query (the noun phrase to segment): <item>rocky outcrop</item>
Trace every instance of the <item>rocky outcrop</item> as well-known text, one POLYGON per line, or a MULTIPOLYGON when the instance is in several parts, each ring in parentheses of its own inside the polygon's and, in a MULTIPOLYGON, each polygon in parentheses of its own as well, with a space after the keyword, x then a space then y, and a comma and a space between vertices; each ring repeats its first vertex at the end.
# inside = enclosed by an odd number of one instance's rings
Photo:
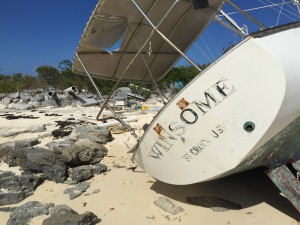
POLYGON ((12 150, 9 154, 10 154, 9 160, 5 162, 12 166, 20 166, 24 171, 32 173, 43 173, 44 178, 50 180, 60 183, 64 182, 67 177, 67 168, 65 164, 58 158, 55 153, 47 149, 39 147, 33 148, 24 148, 12 150))
MULTIPOLYGON (((31 201, 33 202, 29 202, 15 209, 11 214, 9 219, 7 223, 7 225, 25 225, 29 224, 30 220, 35 217, 42 215, 48 215, 49 213, 49 208, 53 207, 54 205, 53 203, 49 203, 45 204, 35 201, 31 201)), ((64 224, 62 223, 61 223, 59 224, 64 224)))
POLYGON ((92 94, 87 92, 82 93, 76 92, 65 92, 61 90, 56 90, 51 88, 49 89, 25 90, 22 92, 11 93, 5 94, 7 93, 0 93, 0 103, 12 109, 18 109, 23 110, 45 106, 63 107, 69 105, 76 105, 78 104, 85 107, 87 106, 96 105, 104 100, 98 98, 97 95, 92 94), (48 93, 51 92, 51 95, 48 93), (25 105, 28 104, 28 106, 25 105))
POLYGON ((4 172, 0 171, 0 206, 5 205, 14 204, 19 202, 31 195, 32 195, 37 186, 38 186, 43 182, 42 178, 31 174, 27 174, 25 173, 20 176, 18 176, 13 173, 8 171, 4 172))
POLYGON ((75 127, 70 136, 70 139, 75 140, 83 139, 87 139, 93 142, 104 144, 112 140, 112 137, 111 133, 107 130, 108 129, 102 128, 96 125, 86 124, 86 125, 75 127))
POLYGON ((72 209, 66 205, 57 205, 50 210, 50 217, 46 218, 43 222, 42 225, 57 225, 61 224, 84 225, 92 225, 96 224, 101 221, 94 213, 90 212, 89 211, 82 214, 79 214, 72 209))
POLYGON ((90 164, 94 164, 100 162, 107 153, 107 149, 102 145, 96 143, 86 139, 82 140, 81 140, 74 142, 70 141, 54 142, 49 143, 48 146, 57 154, 60 159, 68 165, 71 166, 77 166, 90 164))
POLYGON ((87 180, 94 176, 89 166, 87 165, 83 166, 81 166, 72 168, 70 171, 70 177, 73 181, 80 182, 87 180))

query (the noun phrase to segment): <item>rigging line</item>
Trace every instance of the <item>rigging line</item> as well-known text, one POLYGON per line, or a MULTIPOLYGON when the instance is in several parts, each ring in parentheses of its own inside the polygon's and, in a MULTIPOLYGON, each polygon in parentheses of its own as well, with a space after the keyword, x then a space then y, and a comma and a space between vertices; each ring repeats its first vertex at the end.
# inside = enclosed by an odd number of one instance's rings
MULTIPOLYGON (((300 6, 299 8, 300 3, 299 5, 299 0, 293 0, 293 4, 297 7, 299 15, 300 15, 300 6)), ((292 8, 291 5, 290 7, 292 8)), ((297 10, 296 9, 296 11, 297 11, 297 10)))
MULTIPOLYGON (((122 55, 118 61, 117 65, 113 73, 113 76, 111 77, 115 77, 116 74, 120 63, 123 58, 123 57, 122 55)), ((144 24, 143 23, 143 17, 136 25, 137 25, 133 33, 134 34, 136 33, 139 26, 143 24, 143 25, 146 25, 144 24)), ((152 3, 154 4, 151 4, 151 7, 150 5, 146 13, 148 13, 154 6, 157 2, 157 0, 152 3)), ((124 46, 124 51, 126 51, 131 39, 131 37, 130 37, 126 44, 124 46)), ((127 19, 126 22, 128 25, 127 19)))
MULTIPOLYGON (((278 3, 270 5, 265 4, 267 3, 261 2, 266 5, 264 6, 257 7, 255 8, 245 9, 244 11, 246 12, 258 10, 266 8, 271 8, 275 6, 278 6, 283 4, 284 3, 278 3)), ((289 11, 286 9, 283 10, 286 11, 292 15, 298 17, 300 17, 299 15, 295 14, 294 13, 289 11)), ((235 12, 231 12, 227 13, 227 15, 231 15, 240 13, 237 11, 233 11, 235 12)), ((294 3, 292 2, 285 2, 284 4, 285 4, 290 7, 292 6, 288 5, 294 3)), ((278 9, 274 9, 274 8, 272 9, 276 10, 278 9)), ((288 17, 287 14, 286 16, 288 17)), ((292 19, 291 17, 290 19, 292 19)))
POLYGON ((215 52, 217 52, 218 51, 218 47, 215 40, 214 39, 206 29, 204 32, 204 34, 212 41, 215 52))
MULTIPOLYGON (((295 19, 289 16, 284 13, 282 13, 283 15, 290 19, 294 21, 297 21, 297 19, 295 19)), ((278 12, 280 11, 277 9, 278 8, 273 7, 271 7, 272 9, 278 12)), ((268 4, 264 2, 261 0, 257 0, 266 5, 268 4)), ((296 16, 293 14, 292 14, 292 15, 296 16)), ((288 12, 290 13, 289 10, 288 12)), ((298 15, 297 16, 298 18, 298 15)))
MULTIPOLYGON (((171 100, 167 98, 161 91, 157 85, 157 84, 149 67, 142 53, 141 56, 146 67, 152 79, 153 83, 159 94, 164 104, 166 104, 165 100, 164 99, 164 98, 168 100, 166 101, 170 101, 171 100)), ((132 37, 138 49, 140 49, 140 47, 137 41, 134 36, 133 34, 132 37)), ((132 31, 128 23, 127 24, 128 28, 131 33, 132 33, 132 31)))
POLYGON ((202 54, 203 52, 203 54, 210 62, 214 61, 199 47, 197 43, 195 43, 195 45, 202 54))
MULTIPOLYGON (((298 14, 294 14, 294 13, 284 8, 283 7, 283 11, 285 11, 291 15, 295 15, 293 16, 298 17, 300 16, 298 14)), ((273 4, 273 2, 269 0, 265 0, 268 2, 273 4)), ((287 2, 288 7, 290 3, 291 4, 294 2, 287 2)), ((281 4, 287 3, 283 0, 283 2, 281 4)), ((279 8, 279 5, 278 6, 279 8)))
MULTIPOLYGON (((179 0, 176 0, 167 11, 160 20, 157 25, 156 29, 155 29, 152 30, 144 43, 141 48, 134 56, 130 61, 120 76, 118 80, 113 87, 104 103, 99 112, 97 117, 99 117, 104 109, 113 93, 114 89, 115 91, 117 87, 122 80, 123 78, 137 58, 142 51, 142 50, 150 40, 157 30, 156 30, 157 28, 161 26, 161 24, 165 21, 167 17, 175 7, 179 0)), ((144 12, 136 5, 136 7, 142 14, 144 17, 144 12)), ((136 4, 133 0, 131 0, 132 2, 136 4)))
POLYGON ((212 58, 212 60, 215 60, 215 57, 206 43, 203 38, 204 37, 201 37, 202 41, 208 50, 208 51, 210 54, 212 58))
MULTIPOLYGON (((278 25, 281 14, 283 6, 283 4, 282 4, 280 9, 279 14, 277 19, 276 26, 278 25)), ((283 2, 284 2, 284 1, 283 0, 283 2)))
MULTIPOLYGON (((289 4, 286 5, 293 11, 298 14, 300 14, 300 11, 297 11, 297 9, 294 8, 294 7, 289 4)), ((299 0, 294 0, 290 3, 297 6, 298 6, 298 9, 299 9, 299 1, 297 5, 297 2, 299 0)))

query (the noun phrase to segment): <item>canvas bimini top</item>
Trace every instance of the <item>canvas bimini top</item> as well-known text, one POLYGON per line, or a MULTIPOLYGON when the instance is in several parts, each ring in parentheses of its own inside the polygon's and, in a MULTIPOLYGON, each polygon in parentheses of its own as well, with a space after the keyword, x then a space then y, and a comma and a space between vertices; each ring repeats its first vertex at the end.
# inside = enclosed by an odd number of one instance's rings
MULTIPOLYGON (((100 0, 91 16, 82 36, 76 52, 86 68, 92 76, 106 79, 117 80, 123 75, 123 80, 150 82, 160 80, 179 59, 181 55, 156 32, 153 32, 153 28, 150 24, 139 11, 131 0, 100 0), (138 51, 141 51, 139 55, 135 56, 138 51), (127 68, 130 63, 130 68, 127 68)), ((226 0, 206 0, 204 6, 194 10, 193 0, 179 0, 157 29, 184 53, 187 50, 211 21, 223 5, 226 0)), ((176 0, 135 0, 136 3, 156 27, 176 0)), ((73 65, 73 71, 79 74, 86 75, 85 71, 76 56, 73 65)))

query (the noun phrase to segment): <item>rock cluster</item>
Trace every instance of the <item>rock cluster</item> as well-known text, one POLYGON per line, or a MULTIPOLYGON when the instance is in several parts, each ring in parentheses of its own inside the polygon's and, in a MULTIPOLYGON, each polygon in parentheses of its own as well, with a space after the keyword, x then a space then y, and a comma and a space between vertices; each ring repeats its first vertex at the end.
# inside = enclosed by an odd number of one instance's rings
POLYGON ((9 221, 8 219, 7 225, 24 225, 29 224, 32 218, 43 215, 50 215, 45 219, 43 220, 42 225, 55 225, 61 224, 84 225, 93 225, 99 223, 101 220, 93 213, 88 211, 82 214, 79 214, 67 205, 55 205, 51 203, 44 204, 37 201, 31 201, 14 209, 10 216, 9 221))
POLYGON ((57 106, 59 107, 69 105, 75 105, 79 104, 82 106, 89 106, 98 104, 102 102, 96 95, 86 92, 65 92, 61 90, 54 90, 51 88, 49 89, 25 90, 22 92, 11 93, 5 94, 7 93, 0 93, 0 103, 6 106, 11 109, 25 110, 29 110, 35 108, 43 106, 57 106))
MULTIPOLYGON (((103 128, 88 124, 81 124, 81 127, 75 127, 70 136, 63 141, 53 141, 47 144, 47 148, 37 146, 40 142, 35 138, 7 142, 0 144, 0 161, 7 163, 10 167, 19 166, 23 171, 22 175, 18 176, 10 172, 0 172, 0 205, 5 205, 17 203, 32 194, 37 186, 41 184, 44 180, 50 180, 59 183, 63 183, 76 184, 87 180, 94 176, 107 170, 107 167, 100 162, 107 153, 107 149, 100 143, 106 143, 111 140, 111 136, 110 132, 103 128)), ((70 194, 73 190, 72 198, 77 197, 90 186, 83 183, 71 190, 65 194, 70 194)))

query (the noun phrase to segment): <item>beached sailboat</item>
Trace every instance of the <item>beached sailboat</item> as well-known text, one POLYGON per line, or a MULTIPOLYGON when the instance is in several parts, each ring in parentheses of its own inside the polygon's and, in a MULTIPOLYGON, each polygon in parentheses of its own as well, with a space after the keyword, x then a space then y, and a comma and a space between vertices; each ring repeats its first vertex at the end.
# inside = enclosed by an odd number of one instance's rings
MULTIPOLYGON (((117 80, 117 84, 122 80, 150 82, 160 80, 182 56, 199 70, 199 75, 183 89, 159 112, 142 137, 138 137, 132 128, 115 115, 131 132, 138 141, 134 157, 139 166, 158 180, 173 184, 191 184, 215 179, 264 165, 269 168, 268 175, 300 212, 300 183, 285 166, 289 162, 299 173, 300 171, 300 89, 300 44, 300 21, 270 28, 266 28, 247 13, 236 6, 232 1, 219 0, 213 1, 193 0, 101 0, 92 15, 79 44, 73 66, 74 72, 91 76, 117 80), (226 2, 236 7, 261 28, 258 32, 248 35, 224 14, 229 22, 225 25, 245 36, 244 40, 232 48, 202 72, 184 53, 216 16, 226 2), (119 41, 120 49, 112 52, 109 48, 119 41)), ((295 6, 299 8, 299 2, 294 0, 295 6)))

